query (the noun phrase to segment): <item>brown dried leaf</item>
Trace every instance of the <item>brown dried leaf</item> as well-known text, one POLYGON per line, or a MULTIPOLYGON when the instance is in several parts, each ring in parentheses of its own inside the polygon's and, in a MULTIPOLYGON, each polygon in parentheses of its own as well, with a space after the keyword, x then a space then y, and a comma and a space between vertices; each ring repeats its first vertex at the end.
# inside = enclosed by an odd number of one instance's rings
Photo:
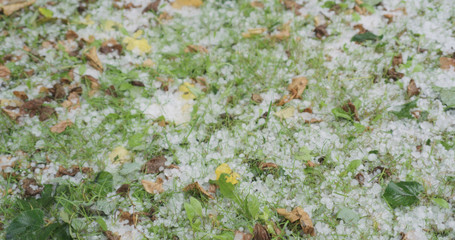
POLYGON ((114 233, 111 231, 103 231, 103 233, 106 237, 109 240, 121 240, 121 236, 116 233, 114 233))
POLYGON ((440 57, 439 61, 440 63, 440 68, 446 70, 450 69, 451 67, 455 68, 455 60, 454 58, 444 57, 440 57))
POLYGON ((24 101, 28 100, 28 98, 27 94, 23 91, 13 91, 13 94, 17 97, 23 101, 24 101))
POLYGON ((82 80, 88 80, 90 82, 90 86, 91 90, 89 91, 89 95, 90 97, 95 95, 99 90, 100 89, 100 85, 97 79, 89 75, 84 75, 80 78, 82 78, 82 80))
POLYGON ((403 62, 402 55, 401 53, 398 55, 394 56, 392 62, 392 66, 395 66, 393 67, 401 65, 403 62))
POLYGON ((39 119, 40 121, 44 121, 48 119, 53 115, 56 115, 56 112, 54 108, 45 106, 43 106, 40 108, 40 112, 39 119))
POLYGON ((8 80, 10 78, 11 72, 12 71, 8 70, 10 69, 5 66, 0 65, 0 78, 2 78, 6 80, 8 80))
POLYGON ((20 113, 17 113, 11 110, 6 109, 2 108, 2 112, 7 116, 13 121, 16 121, 17 123, 18 118, 22 116, 20 113))
POLYGON ((259 35, 263 33, 268 29, 264 28, 254 28, 252 29, 248 29, 248 31, 243 33, 242 32, 242 37, 247 38, 251 38, 251 37, 259 35))
POLYGON ((29 6, 35 3, 37 1, 35 0, 27 0, 29 1, 23 0, 17 0, 15 1, 11 1, 8 5, 8 3, 2 7, 3 11, 3 12, 7 17, 16 11, 29 6))
POLYGON ((140 81, 133 80, 129 82, 131 85, 139 87, 145 87, 144 83, 140 82, 140 81))
POLYGON ((300 4, 299 4, 296 2, 292 0, 285 0, 281 2, 285 5, 286 10, 294 10, 297 15, 298 11, 296 11, 304 6, 300 4))
POLYGON ((113 53, 111 52, 117 51, 117 54, 120 55, 123 53, 123 46, 120 44, 114 39, 110 39, 102 43, 101 47, 100 47, 99 51, 104 54, 113 53))
POLYGON ((58 83, 54 84, 53 88, 49 90, 51 93, 54 99, 59 99, 64 98, 66 97, 66 93, 62 85, 58 83))
POLYGON ((147 11, 153 10, 155 13, 158 12, 158 8, 161 1, 162 0, 155 0, 155 1, 150 3, 143 9, 142 13, 149 12, 147 11))
POLYGON ((307 78, 303 77, 296 77, 292 79, 292 83, 288 86, 288 90, 290 93, 291 99, 301 99, 301 96, 306 88, 308 82, 307 78))
POLYGON ((116 191, 117 194, 119 194, 124 197, 127 196, 128 192, 129 194, 130 189, 130 185, 128 184, 122 184, 116 191))
POLYGON ((358 30, 359 34, 362 34, 367 32, 367 31, 362 24, 357 24, 352 27, 357 30, 358 30))
POLYGON ((355 121, 360 121, 358 112, 354 104, 349 100, 344 106, 342 106, 343 111, 344 111, 349 114, 353 114, 352 115, 355 121))
POLYGON ((310 168, 318 166, 318 164, 313 162, 309 160, 308 160, 306 164, 304 164, 308 167, 312 167, 310 168))
POLYGON ((414 80, 412 79, 411 79, 407 87, 407 96, 410 97, 419 95, 420 91, 420 88, 417 87, 414 80))
POLYGON ((164 192, 164 190, 162 186, 163 185, 163 181, 161 178, 157 178, 156 182, 146 180, 142 180, 141 182, 144 188, 148 193, 155 194, 164 192))
POLYGON ((25 191, 25 196, 34 196, 42 192, 43 189, 42 188, 36 181, 37 180, 30 178, 28 178, 23 180, 22 187, 25 191))
POLYGON ((355 177, 355 178, 358 182, 360 186, 363 186, 365 179, 364 175, 362 173, 358 173, 355 177))
POLYGON ((236 230, 235 233, 234 239, 237 240, 251 240, 253 239, 253 235, 250 233, 246 233, 236 230))
POLYGON ((159 157, 155 157, 150 160, 143 165, 141 170, 145 173, 148 174, 155 174, 160 172, 160 168, 163 167, 164 169, 167 159, 163 156, 157 156, 159 157))
POLYGON ((201 0, 176 0, 171 4, 173 8, 180 9, 183 7, 200 7, 203 3, 203 1, 201 0))
POLYGON ((159 21, 163 21, 164 19, 164 21, 169 20, 173 18, 172 15, 168 14, 170 13, 164 12, 160 14, 158 18, 159 21))
POLYGON ((85 56, 89 62, 88 62, 90 66, 91 66, 97 70, 101 72, 105 71, 104 70, 103 66, 97 54, 97 51, 95 47, 92 47, 86 54, 85 52, 85 56))
POLYGON ((208 53, 208 51, 204 46, 194 45, 188 45, 184 50, 185 53, 208 53))
POLYGON ((267 163, 262 162, 259 164, 259 168, 262 170, 269 169, 277 169, 278 167, 278 165, 274 163, 269 163, 271 162, 267 163))
POLYGON ((329 35, 326 29, 328 25, 327 23, 325 24, 319 25, 313 30, 315 34, 318 39, 322 39, 324 37, 328 37, 329 35))
POLYGON ((198 182, 194 182, 194 183, 188 185, 182 190, 185 192, 192 192, 196 194, 202 195, 211 199, 214 199, 214 197, 201 186, 198 182))
POLYGON ((58 123, 50 128, 51 132, 56 133, 61 133, 68 127, 74 124, 73 123, 71 120, 64 120, 66 121, 62 121, 58 123))
POLYGON ((44 98, 37 98, 39 99, 35 99, 25 102, 21 107, 22 109, 29 110, 37 110, 41 107, 44 102, 44 98))
POLYGON ((75 165, 74 165, 69 169, 67 169, 62 166, 59 166, 58 172, 56 173, 55 177, 60 177, 66 175, 73 177, 74 176, 79 172, 80 172, 80 170, 79 166, 75 165))
POLYGON ((254 234, 253 240, 269 240, 271 239, 267 230, 264 226, 258 223, 256 223, 254 227, 253 236, 254 234))
POLYGON ((264 8, 264 3, 260 1, 254 1, 250 3, 251 6, 257 8, 262 8, 260 9, 264 8))
POLYGON ((298 219, 300 225, 302 229, 305 234, 310 234, 311 236, 315 236, 316 234, 313 225, 312 221, 307 213, 300 207, 296 207, 290 212, 286 211, 286 209, 277 209, 277 213, 282 216, 284 217, 292 223, 296 222, 298 219))
POLYGON ((259 104, 260 103, 263 101, 263 97, 262 99, 261 95, 257 94, 252 94, 251 99, 252 101, 259 104))
POLYGON ((396 81, 397 80, 398 80, 404 77, 404 74, 402 73, 397 72, 395 69, 396 68, 391 67, 393 68, 390 68, 387 72, 387 77, 388 77, 396 81))
POLYGON ((388 24, 392 23, 393 21, 393 19, 394 15, 392 14, 384 14, 383 16, 388 20, 387 23, 388 24))
POLYGON ((78 38, 79 37, 77 33, 72 30, 68 30, 65 36, 67 40, 74 40, 78 38))
POLYGON ((127 224, 131 226, 132 225, 136 225, 138 221, 138 217, 139 213, 136 212, 132 213, 132 214, 126 211, 122 211, 120 208, 120 212, 121 212, 119 217, 121 221, 128 221, 128 223, 127 224))

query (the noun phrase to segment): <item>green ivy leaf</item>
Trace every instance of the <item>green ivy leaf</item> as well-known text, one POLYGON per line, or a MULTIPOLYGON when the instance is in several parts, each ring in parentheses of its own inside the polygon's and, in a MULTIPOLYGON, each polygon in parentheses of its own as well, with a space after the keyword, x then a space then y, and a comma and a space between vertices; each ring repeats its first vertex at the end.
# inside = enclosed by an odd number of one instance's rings
POLYGON ((454 88, 442 89, 440 91, 440 96, 441 102, 447 106, 449 108, 455 108, 455 86, 454 88))
POLYGON ((412 181, 404 181, 396 183, 390 182, 384 191, 383 197, 392 208, 395 208, 401 206, 409 206, 415 203, 420 202, 418 196, 424 189, 420 183, 412 181))

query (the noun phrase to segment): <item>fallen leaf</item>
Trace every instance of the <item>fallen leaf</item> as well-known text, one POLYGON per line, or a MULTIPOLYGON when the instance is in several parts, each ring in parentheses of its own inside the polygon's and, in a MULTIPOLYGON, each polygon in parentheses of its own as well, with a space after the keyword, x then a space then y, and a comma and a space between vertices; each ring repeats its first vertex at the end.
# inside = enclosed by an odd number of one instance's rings
POLYGON ((127 195, 130 190, 130 185, 128 184, 122 184, 116 191, 116 193, 124 197, 127 196, 127 195))
POLYGON ((103 42, 99 50, 101 53, 106 54, 113 53, 111 52, 117 51, 118 56, 122 55, 123 51, 123 46, 120 44, 114 39, 110 39, 108 40, 103 42))
POLYGON ((70 120, 64 120, 66 121, 62 121, 58 123, 50 128, 50 131, 54 133, 62 133, 65 129, 73 124, 74 123, 70 120))
POLYGON ((263 101, 263 97, 262 99, 261 95, 257 94, 252 94, 251 99, 252 101, 259 104, 260 103, 263 101))
POLYGON ((97 70, 101 72, 105 71, 104 70, 103 66, 97 54, 97 51, 95 47, 92 47, 85 55, 89 62, 89 65, 96 69, 97 70))
POLYGON ((264 8, 264 3, 260 1, 254 1, 250 3, 251 6, 257 8, 262 8, 260 9, 264 8))
POLYGON ((311 236, 315 236, 316 234, 313 225, 312 221, 307 213, 300 207, 296 207, 290 212, 289 212, 285 209, 278 209, 276 210, 278 214, 284 217, 292 223, 296 222, 298 219, 300 225, 302 229, 305 234, 310 234, 311 236))
POLYGON ((277 112, 275 112, 275 116, 279 117, 281 119, 286 119, 291 117, 294 116, 295 108, 292 106, 288 107, 287 107, 277 112))
POLYGON ((222 163, 215 169, 216 179, 216 180, 220 180, 219 179, 222 174, 226 174, 228 175, 226 181, 231 183, 234 185, 238 183, 238 180, 236 180, 240 177, 238 173, 232 171, 228 164, 224 163, 222 163))
POLYGON ((164 191, 163 187, 162 189, 163 181, 161 178, 157 178, 156 182, 146 180, 142 180, 141 182, 145 190, 149 193, 153 194, 165 192, 164 191))
POLYGON ((112 163, 119 163, 124 164, 122 163, 128 162, 132 160, 132 156, 130 152, 125 148, 123 146, 119 146, 115 148, 114 148, 111 153, 109 153, 108 157, 112 163))
POLYGON ((25 191, 24 195, 29 197, 31 196, 34 196, 42 192, 43 188, 37 183, 35 179, 29 178, 27 178, 23 180, 22 187, 25 191))
POLYGON ((11 110, 5 109, 3 108, 1 109, 4 114, 9 117, 12 121, 16 121, 17 123, 18 118, 22 116, 20 113, 17 113, 11 110))
POLYGON ((185 53, 208 53, 208 51, 204 46, 194 45, 188 45, 184 50, 185 53))
POLYGON ((35 3, 37 1, 35 0, 30 0, 26 1, 24 0, 21 0, 17 1, 13 1, 10 3, 2 6, 3 12, 7 17, 16 11, 29 6, 35 3))
POLYGON ((196 95, 191 92, 190 88, 194 88, 195 86, 196 85, 186 82, 183 83, 183 84, 179 86, 178 90, 183 93, 181 97, 187 100, 191 100, 196 98, 196 95))
POLYGON ((103 231, 103 233, 108 240, 121 240, 121 236, 116 233, 115 233, 111 231, 103 231))
POLYGON ((80 168, 80 167, 76 165, 72 165, 71 168, 67 169, 65 167, 61 166, 60 165, 58 171, 55 176, 55 177, 59 177, 67 175, 72 177, 76 175, 76 174, 80 172, 84 173, 88 173, 93 171, 93 169, 88 167, 84 167, 80 168))
POLYGON ((145 38, 140 39, 136 39, 128 36, 123 39, 123 43, 127 45, 127 47, 126 45, 127 50, 132 51, 136 49, 140 54, 149 53, 151 50, 151 46, 150 46, 145 38))
POLYGON ((3 107, 20 107, 24 105, 24 102, 20 100, 10 99, 0 99, 0 106, 3 107))
POLYGON ((278 29, 279 31, 271 36, 272 39, 281 41, 289 38, 290 36, 290 23, 291 23, 290 21, 284 24, 278 29))
POLYGON ((296 15, 301 15, 301 12, 300 14, 299 9, 303 7, 303 5, 299 4, 293 0, 283 0, 285 1, 281 1, 284 5, 287 11, 288 10, 293 10, 296 15))
POLYGON ((171 14, 170 16, 170 14, 166 12, 162 12, 159 16, 158 19, 160 22, 163 21, 169 20, 173 18, 171 14))
POLYGON ((393 67, 388 70, 386 76, 396 81, 397 80, 398 80, 404 77, 404 74, 402 73, 397 72, 394 67, 393 69, 393 67))
POLYGON ((40 111, 39 119, 40 121, 44 121, 48 119, 53 115, 56 115, 56 112, 54 108, 46 106, 42 106, 39 111, 40 111))
POLYGON ((144 83, 140 81, 134 80, 128 82, 133 86, 141 87, 145 87, 144 83))
POLYGON ((100 89, 100 85, 98 81, 99 80, 95 78, 90 75, 83 75, 80 80, 87 81, 90 83, 90 90, 88 95, 91 97, 95 95, 99 90, 100 89))
POLYGON ((13 91, 13 94, 17 97, 23 101, 24 101, 28 100, 28 98, 27 94, 23 91, 13 91))
POLYGON ((173 7, 177 9, 181 9, 183 7, 200 7, 203 3, 203 1, 201 0, 176 0, 172 3, 172 7, 173 7))
POLYGON ((355 175, 355 179, 357 180, 360 186, 363 186, 364 184, 365 178, 363 174, 361 173, 357 173, 359 174, 355 175))
POLYGON ((253 234, 254 235, 253 240, 269 240, 271 239, 269 234, 266 228, 262 225, 258 223, 256 223, 254 227, 253 234))
POLYGON ((319 164, 313 162, 309 160, 308 160, 306 164, 304 164, 308 167, 315 167, 319 164))
POLYGON ((455 68, 455 60, 454 58, 444 57, 440 57, 439 61, 440 63, 440 68, 446 70, 450 69, 451 67, 454 68, 455 68))
POLYGON ((367 32, 367 31, 362 24, 357 24, 352 27, 357 30, 358 30, 359 35, 360 34, 363 34, 367 32))
POLYGON ((268 29, 264 28, 254 28, 252 29, 248 29, 248 31, 243 33, 242 32, 242 37, 247 38, 251 38, 251 37, 259 35, 263 33, 268 29))
POLYGON ((164 169, 167 159, 163 156, 157 156, 159 157, 155 157, 150 160, 143 165, 141 170, 145 173, 148 174, 155 174, 160 172, 161 171, 160 168, 163 167, 164 169))
POLYGON ((253 239, 253 235, 250 233, 246 233, 236 230, 234 236, 234 240, 251 240, 253 239))
POLYGON ((329 35, 326 29, 328 25, 327 22, 326 24, 322 24, 317 26, 313 31, 314 31, 315 35, 318 39, 322 39, 324 37, 328 37, 329 35))
POLYGON ((407 96, 410 97, 419 95, 420 91, 420 88, 417 87, 414 80, 412 79, 411 79, 407 87, 407 96))
POLYGON ((149 12, 147 11, 153 10, 155 13, 158 12, 158 8, 161 1, 162 0, 155 0, 155 1, 150 3, 143 9, 142 13, 149 12))
POLYGON ((269 163, 271 162, 267 163, 262 162, 259 164, 259 168, 262 170, 269 169, 277 169, 278 167, 278 165, 274 163, 269 163))
POLYGON ((132 225, 136 225, 138 221, 138 216, 140 214, 135 212, 131 214, 127 211, 122 211, 120 208, 120 213, 119 217, 121 221, 128 221, 128 223, 127 224, 131 226, 132 225))
POLYGON ((49 89, 49 91, 52 95, 54 99, 59 99, 64 98, 66 97, 66 93, 62 85, 58 83, 57 83, 53 85, 53 88, 49 89))
POLYGON ((346 113, 351 114, 355 121, 360 121, 358 112, 355 105, 349 100, 346 104, 341 107, 346 113))
POLYGON ((403 64, 402 54, 400 52, 400 54, 393 57, 392 62, 392 66, 398 66, 402 64, 403 64))
POLYGON ((146 59, 142 64, 143 67, 152 67, 156 64, 150 59, 146 59))
POLYGON ((307 78, 303 77, 296 77, 292 79, 292 83, 288 86, 288 91, 290 92, 292 100, 293 99, 301 99, 301 95, 302 95, 304 90, 305 90, 308 83, 308 82, 307 78))
POLYGON ((67 40, 74 40, 78 38, 79 37, 77 33, 72 30, 68 30, 65 36, 67 40))
POLYGON ((11 73, 11 71, 5 66, 0 65, 0 78, 2 78, 6 80, 9 80, 11 73))
POLYGON ((194 194, 198 195, 202 195, 208 198, 213 199, 215 198, 201 186, 197 181, 186 186, 183 190, 185 192, 191 192, 194 194))

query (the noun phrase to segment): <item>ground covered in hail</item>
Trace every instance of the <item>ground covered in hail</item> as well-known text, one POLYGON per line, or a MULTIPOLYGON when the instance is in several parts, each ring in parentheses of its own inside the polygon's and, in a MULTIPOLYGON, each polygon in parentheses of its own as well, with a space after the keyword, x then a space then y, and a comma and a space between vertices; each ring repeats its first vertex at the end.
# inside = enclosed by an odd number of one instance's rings
POLYGON ((82 0, 0 0, 0 238, 12 239, 309 239, 455 239, 455 2, 451 0, 275 0, 261 1, 239 0, 82 0))

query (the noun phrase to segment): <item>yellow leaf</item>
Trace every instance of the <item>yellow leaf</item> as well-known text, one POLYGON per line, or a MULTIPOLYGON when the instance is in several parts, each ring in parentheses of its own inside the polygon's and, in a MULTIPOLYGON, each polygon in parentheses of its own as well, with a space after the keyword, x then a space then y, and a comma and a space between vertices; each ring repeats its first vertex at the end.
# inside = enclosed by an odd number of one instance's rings
POLYGON ((239 174, 232 171, 230 167, 226 163, 222 163, 221 165, 216 168, 215 172, 216 176, 216 180, 218 180, 222 174, 228 174, 228 176, 226 182, 229 182, 235 185, 236 184, 238 183, 238 180, 236 179, 240 178, 239 174))
POLYGON ((105 31, 109 31, 113 30, 114 27, 121 27, 123 26, 119 23, 111 20, 106 20, 103 25, 104 32, 105 31))
POLYGON ((123 43, 127 45, 127 47, 126 45, 127 50, 132 51, 135 49, 139 50, 142 53, 147 53, 151 51, 151 47, 148 43, 146 39, 142 38, 143 39, 137 39, 130 37, 125 37, 123 41, 123 43))
POLYGON ((132 160, 132 156, 127 149, 126 150, 123 146, 119 146, 113 149, 113 150, 108 156, 112 163, 119 163, 124 164, 122 163, 128 162, 132 160))
POLYGON ((294 116, 295 108, 292 106, 290 106, 275 113, 276 116, 282 119, 286 119, 291 117, 294 116))
POLYGON ((187 82, 184 82, 183 84, 179 86, 178 90, 183 93, 181 97, 187 100, 191 100, 196 98, 196 95, 191 92, 190 89, 195 87, 196 86, 192 84, 187 82))
POLYGON ((157 178, 156 182, 146 180, 142 180, 141 183, 146 191, 149 193, 153 194, 160 193, 164 192, 164 190, 162 186, 163 185, 163 181, 161 178, 157 178))
POLYGON ((91 21, 91 16, 89 13, 84 19, 84 21, 81 21, 81 23, 89 26, 94 24, 95 23, 92 19, 91 21))
POLYGON ((140 30, 136 31, 133 35, 133 38, 137 39, 138 38, 141 36, 142 36, 143 32, 142 30, 140 30))
POLYGON ((181 9, 183 7, 200 7, 203 3, 203 1, 201 0, 176 0, 172 3, 172 7, 179 9, 181 9))

